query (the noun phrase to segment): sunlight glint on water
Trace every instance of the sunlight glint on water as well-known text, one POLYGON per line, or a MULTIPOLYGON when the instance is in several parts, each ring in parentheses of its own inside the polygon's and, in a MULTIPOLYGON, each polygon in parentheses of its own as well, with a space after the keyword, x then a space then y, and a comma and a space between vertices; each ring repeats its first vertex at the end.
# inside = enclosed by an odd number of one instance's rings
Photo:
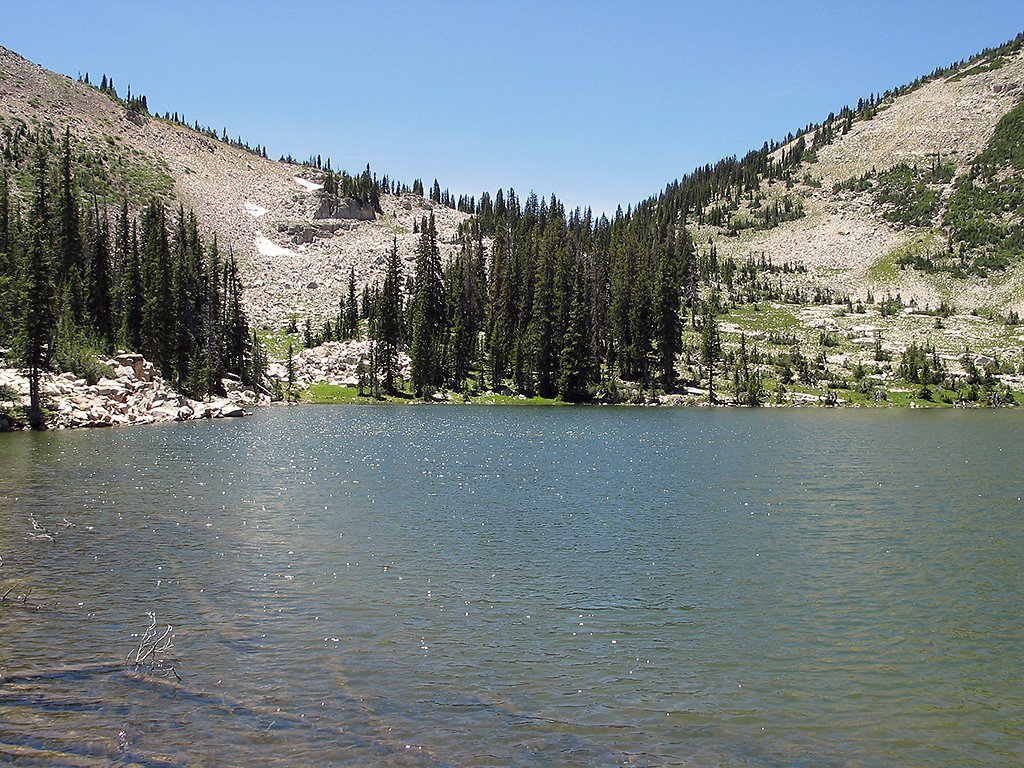
POLYGON ((4 436, 0 443, 0 582, 31 585, 30 605, 0 604, 0 673, 16 679, 0 684, 0 747, 179 765, 223 755, 240 764, 512 765, 1007 766, 1022 764, 1024 655, 1024 456, 1017 413, 734 412, 650 409, 320 408, 262 410, 253 419, 103 432, 4 436), (95 662, 117 662, 131 651, 149 610, 174 627, 174 667, 183 679, 133 677, 95 662), (29 538, 29 514, 50 529, 69 519, 53 544, 29 538), (80 672, 17 681, 18 673, 78 664, 80 672))

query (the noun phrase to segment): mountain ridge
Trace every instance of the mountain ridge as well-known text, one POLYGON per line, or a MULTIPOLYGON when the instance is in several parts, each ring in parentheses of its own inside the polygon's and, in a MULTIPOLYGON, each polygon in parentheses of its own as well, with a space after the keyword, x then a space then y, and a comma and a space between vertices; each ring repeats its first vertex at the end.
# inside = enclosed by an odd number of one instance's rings
MULTIPOLYGON (((394 242, 399 272, 408 277, 422 268, 417 254, 437 247, 436 283, 447 293, 463 292, 462 305, 449 306, 452 339, 469 332, 477 350, 458 352, 482 380, 485 365, 495 390, 514 373, 516 388, 548 395, 566 385, 582 400, 592 385, 674 389, 677 379, 695 392, 707 377, 707 399, 718 360, 732 373, 736 402, 763 399, 761 376, 777 377, 777 397, 796 397, 791 371, 798 368, 802 383, 872 395, 896 382, 922 383, 907 361, 928 350, 923 392, 939 382, 954 394, 960 381, 978 383, 977 366, 987 367, 987 379, 1024 389, 1023 335, 1015 327, 1024 305, 1024 269, 1019 250, 1024 173, 1017 116, 1024 93, 1024 36, 851 108, 747 155, 699 168, 614 219, 567 211, 555 199, 482 194, 478 204, 445 205, 436 183, 430 198, 385 186, 373 200, 339 194, 336 174, 327 167, 279 161, 178 122, 154 116, 86 83, 50 72, 0 48, 0 117, 7 155, 23 135, 67 127, 84 170, 79 187, 105 197, 153 198, 195 209, 207 230, 238 257, 249 317, 269 331, 333 319, 351 276, 377 294, 394 242), (591 369, 566 384, 558 371, 575 356, 591 369), (567 296, 588 287, 588 310, 567 296), (460 312, 473 314, 472 331, 457 325, 460 312), (427 216, 433 221, 429 247, 423 242, 427 216), (722 343, 706 333, 721 322, 722 343), (745 347, 748 338, 755 345, 753 369, 745 347)), ((396 298, 394 314, 412 313, 419 297, 396 298)), ((470 368, 460 368, 451 385, 459 390, 470 368)), ((410 314, 406 333, 417 333, 410 314)))

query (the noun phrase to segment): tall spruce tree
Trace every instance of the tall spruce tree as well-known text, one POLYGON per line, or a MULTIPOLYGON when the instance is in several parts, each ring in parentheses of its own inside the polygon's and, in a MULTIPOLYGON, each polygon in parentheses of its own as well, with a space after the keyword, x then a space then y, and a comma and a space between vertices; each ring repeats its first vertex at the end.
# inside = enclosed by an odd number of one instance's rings
POLYGON ((154 200, 147 208, 142 221, 142 272, 145 298, 143 306, 142 333, 143 354, 162 371, 170 375, 175 370, 174 337, 174 314, 172 261, 166 222, 166 213, 163 205, 154 200))
POLYGON ((670 391, 674 388, 676 377, 675 363, 680 350, 681 342, 680 293, 677 249, 679 245, 673 240, 660 254, 654 300, 655 335, 660 383, 664 391, 670 391))
POLYGON ((345 304, 345 338, 352 339, 358 337, 359 323, 359 308, 356 290, 356 280, 354 271, 354 267, 350 267, 347 296, 345 304))
POLYGON ((19 268, 20 254, 16 253, 13 235, 11 202, 10 197, 10 184, 7 166, 0 164, 0 340, 13 339, 19 322, 21 283, 19 276, 19 268))
POLYGON ((68 311, 74 324, 78 326, 84 325, 87 320, 87 284, 88 277, 83 248, 79 204, 74 183, 73 162, 70 139, 70 129, 65 129, 62 146, 59 235, 60 241, 60 286, 64 299, 63 303, 68 311))
POLYGON ((142 338, 145 297, 137 226, 133 223, 131 230, 130 244, 125 253, 126 261, 119 284, 119 303, 121 308, 120 343, 131 351, 140 352, 143 348, 142 338))
POLYGON ((384 281, 376 306, 375 337, 377 341, 376 350, 381 382, 384 390, 389 393, 395 393, 395 380, 398 370, 399 353, 402 337, 402 280, 401 261, 398 254, 397 238, 393 238, 393 243, 387 259, 384 281))
POLYGON ((445 321, 445 301, 440 256, 436 236, 436 226, 433 213, 430 219, 422 223, 420 239, 418 244, 415 277, 415 295, 412 310, 411 379, 417 396, 423 397, 428 390, 442 386, 443 358, 442 339, 445 321))
POLYGON ((593 366, 590 354, 591 350, 588 336, 589 304, 581 266, 577 271, 570 300, 570 309, 559 365, 559 396, 567 402, 581 402, 590 398, 589 387, 592 381, 593 366))
POLYGON ((109 224, 106 211, 101 214, 94 199, 92 218, 92 229, 89 277, 89 300, 88 313, 97 339, 109 353, 114 343, 114 319, 111 295, 111 263, 109 237, 109 224))
POLYGON ((30 403, 29 424, 34 429, 45 429, 45 419, 42 405, 41 376, 49 367, 55 319, 52 247, 48 224, 47 161, 45 151, 40 145, 36 151, 34 162, 34 174, 36 189, 29 226, 25 292, 24 357, 28 369, 30 390, 30 403))
POLYGON ((708 403, 715 403, 714 377, 717 363, 721 356, 721 342, 717 318, 718 310, 718 298, 715 294, 704 302, 701 320, 701 355, 708 381, 708 403))

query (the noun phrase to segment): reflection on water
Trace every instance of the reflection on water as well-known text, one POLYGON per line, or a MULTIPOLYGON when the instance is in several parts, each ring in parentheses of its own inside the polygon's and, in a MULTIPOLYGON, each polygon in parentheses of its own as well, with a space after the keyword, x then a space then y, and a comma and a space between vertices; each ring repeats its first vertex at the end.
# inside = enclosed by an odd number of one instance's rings
POLYGON ((265 409, 252 419, 99 432, 1 436, 0 443, 0 596, 0 723, 0 757, 28 765, 191 764, 340 765, 1019 766, 1024 760, 1024 617, 1024 459, 1017 413, 721 412, 647 409, 325 408, 265 409), (175 628, 167 668, 138 670, 121 662, 136 649, 150 612, 175 628))

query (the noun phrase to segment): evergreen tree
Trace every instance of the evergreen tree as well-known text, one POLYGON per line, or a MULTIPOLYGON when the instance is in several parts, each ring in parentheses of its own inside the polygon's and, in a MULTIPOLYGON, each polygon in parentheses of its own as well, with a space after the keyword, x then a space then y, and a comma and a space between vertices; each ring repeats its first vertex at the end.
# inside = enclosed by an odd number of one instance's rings
POLYGON ((176 362, 174 325, 175 311, 172 289, 173 282, 172 263, 164 207, 154 199, 149 205, 144 215, 142 225, 142 273, 144 296, 141 339, 143 354, 168 376, 173 376, 176 362))
POLYGON ((680 293, 676 262, 675 244, 671 242, 659 260, 657 280, 654 299, 655 331, 661 386, 666 392, 673 389, 676 377, 675 364, 681 346, 680 293))
POLYGON ((295 389, 296 385, 296 373, 294 357, 294 348, 292 343, 289 343, 286 361, 286 397, 289 402, 297 402, 298 398, 298 394, 295 389))
POLYGON ((26 291, 24 345, 24 358, 28 369, 30 389, 30 405, 29 424, 34 429, 45 429, 45 419, 42 408, 41 375, 49 366, 55 319, 52 249, 48 230, 47 165, 45 151, 40 146, 36 151, 34 164, 36 191, 29 228, 26 280, 26 291))
POLYGON ((385 391, 392 394, 395 390, 395 379, 398 369, 399 353, 402 336, 402 282, 401 261, 398 254, 397 238, 393 238, 393 244, 387 260, 384 280, 376 308, 376 351, 381 382, 385 391))
POLYGON ((359 313, 356 290, 356 281, 354 271, 354 267, 350 267, 347 299, 345 303, 345 338, 352 339, 358 337, 358 329, 359 313))
POLYGON ((249 327, 247 319, 243 310, 241 298, 242 287, 238 267, 233 253, 230 253, 223 267, 223 320, 222 320, 225 373, 232 372, 238 375, 244 384, 255 383, 250 369, 249 327))
POLYGON ((721 355, 721 343, 717 319, 718 309, 718 299, 713 294, 704 304, 701 320, 701 354, 708 381, 708 403, 715 403, 714 386, 714 377, 716 364, 721 355))
POLYGON ((455 260, 452 266, 449 283, 446 293, 449 303, 447 316, 451 317, 449 368, 448 382, 450 387, 458 392, 462 391, 471 366, 476 344, 473 326, 471 301, 467 285, 473 278, 466 273, 471 269, 466 258, 467 253, 464 249, 463 255, 455 260))
POLYGON ((557 393, 558 373, 558 341, 556 337, 556 285, 555 276, 556 244, 549 237, 539 251, 534 281, 532 309, 526 342, 531 359, 529 364, 533 371, 538 393, 545 397, 552 397, 557 393))
POLYGON ((145 299, 137 228, 132 225, 131 246, 126 253, 127 263, 124 269, 124 274, 120 282, 120 303, 122 310, 120 333, 120 343, 129 349, 137 352, 142 349, 142 334, 145 299))
POLYGON ((0 169, 0 339, 9 339, 14 337, 19 320, 18 316, 20 307, 19 254, 15 252, 13 234, 9 175, 5 164, 0 169))
POLYGON ((89 276, 89 309, 88 314, 92 321, 93 328, 98 338, 109 351, 113 347, 114 335, 113 325, 114 317, 111 296, 111 274, 109 236, 109 225, 105 210, 101 219, 98 208, 94 204, 93 217, 93 229, 89 276))
POLYGON ((423 223, 417 254, 415 277, 415 294, 412 311, 411 377, 417 396, 423 397, 428 390, 440 386, 442 382, 442 336, 444 328, 444 292, 439 250, 437 246, 435 221, 432 214, 429 221, 423 223))
POLYGON ((74 186, 70 140, 70 132, 67 128, 64 133, 61 169, 61 214, 59 227, 60 247, 59 265, 68 308, 76 325, 83 325, 86 320, 86 288, 87 273, 83 250, 79 206, 74 186))
POLYGON ((589 398, 589 386, 592 380, 592 366, 587 328, 590 313, 585 288, 582 269, 578 269, 570 302, 569 316, 559 363, 559 395, 565 402, 580 402, 589 398))

